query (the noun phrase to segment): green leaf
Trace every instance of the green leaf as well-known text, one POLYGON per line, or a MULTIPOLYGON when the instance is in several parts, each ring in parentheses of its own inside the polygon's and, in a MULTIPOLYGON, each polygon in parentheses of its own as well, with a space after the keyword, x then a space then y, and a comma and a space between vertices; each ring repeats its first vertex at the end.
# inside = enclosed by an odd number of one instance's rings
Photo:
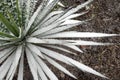
POLYGON ((12 25, 0 12, 0 21, 6 26, 8 30, 12 32, 14 35, 18 37, 19 35, 19 28, 15 26, 12 25))
POLYGON ((11 35, 3 32, 0 32, 0 36, 5 37, 12 38, 15 37, 11 35))
POLYGON ((16 25, 15 20, 12 14, 8 11, 7 10, 7 14, 10 18, 10 22, 11 22, 13 26, 17 27, 17 23, 16 25))

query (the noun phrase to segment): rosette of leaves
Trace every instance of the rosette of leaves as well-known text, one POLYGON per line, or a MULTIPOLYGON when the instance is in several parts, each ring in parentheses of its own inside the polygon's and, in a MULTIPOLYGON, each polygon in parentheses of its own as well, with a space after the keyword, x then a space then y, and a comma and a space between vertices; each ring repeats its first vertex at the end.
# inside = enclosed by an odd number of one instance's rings
MULTIPOLYGON (((77 68, 85 72, 91 73, 98 76, 105 78, 107 78, 105 76, 89 67, 71 58, 59 53, 55 49, 61 50, 68 53, 69 54, 76 54, 71 51, 70 52, 68 48, 75 50, 81 53, 82 53, 82 50, 81 50, 76 46, 81 45, 106 45, 109 43, 101 43, 90 41, 86 41, 79 39, 82 38, 105 37, 114 36, 117 34, 94 33, 96 32, 86 32, 68 31, 68 29, 72 28, 81 24, 85 23, 86 21, 75 20, 76 17, 81 16, 87 12, 85 12, 77 13, 77 11, 85 7, 93 1, 94 0, 89 0, 86 2, 82 4, 75 7, 70 8, 63 11, 61 10, 54 9, 59 2, 59 0, 43 0, 36 10, 35 11, 36 0, 14 0, 15 4, 11 4, 9 8, 11 9, 0 12, 0 21, 1 23, 7 31, 8 32, 0 31, 0 79, 3 80, 13 80, 14 76, 17 72, 18 76, 17 80, 23 80, 24 71, 24 58, 26 58, 28 62, 30 69, 31 72, 33 76, 34 80, 59 80, 56 76, 49 68, 45 63, 47 61, 52 65, 66 74, 76 79, 78 79, 65 68, 56 61, 60 61, 69 65, 77 68), (10 10, 14 9, 14 11, 10 11, 10 10)), ((13 3, 12 0, 9 1, 13 3)))

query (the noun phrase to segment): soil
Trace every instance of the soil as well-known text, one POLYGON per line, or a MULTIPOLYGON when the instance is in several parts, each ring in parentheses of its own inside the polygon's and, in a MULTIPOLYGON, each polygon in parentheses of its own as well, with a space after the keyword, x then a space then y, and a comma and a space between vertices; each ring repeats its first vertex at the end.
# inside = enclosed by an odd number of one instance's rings
MULTIPOLYGON (((115 44, 117 45, 105 46, 80 46, 84 52, 84 54, 77 53, 79 54, 77 56, 69 55, 70 57, 79 61, 91 67, 101 73, 105 75, 111 80, 120 80, 120 54, 119 49, 120 51, 120 46, 118 45, 117 44, 120 43, 120 38, 118 37, 112 37, 107 38, 100 38, 90 39, 88 40, 99 41, 106 42, 110 42, 117 43, 115 44)), ((84 16, 84 17, 78 19, 86 19, 92 18, 92 20, 88 22, 88 24, 81 25, 77 27, 76 26, 76 30, 81 31, 99 32, 110 33, 115 33, 119 34, 120 32, 120 0, 94 0, 94 2, 90 5, 90 9, 89 13, 84 16)), ((82 71, 64 64, 63 63, 64 67, 65 67, 79 79, 77 80, 107 80, 91 74, 83 72, 82 71)), ((56 75, 58 76, 59 80, 76 80, 64 74, 55 68, 51 66, 51 68, 56 75)), ((60 0, 68 7, 72 5, 76 5, 81 4, 81 3, 87 1, 85 0, 60 0)), ((29 72, 24 72, 26 73, 25 77, 26 79, 24 80, 33 80, 29 72)), ((25 69, 27 70, 27 66, 25 69)))

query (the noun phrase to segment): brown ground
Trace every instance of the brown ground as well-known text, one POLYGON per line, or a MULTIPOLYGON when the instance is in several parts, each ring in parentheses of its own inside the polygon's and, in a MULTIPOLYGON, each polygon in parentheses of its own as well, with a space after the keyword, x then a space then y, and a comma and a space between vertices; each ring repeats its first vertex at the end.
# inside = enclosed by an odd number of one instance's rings
MULTIPOLYGON (((120 54, 119 49, 120 51, 120 46, 118 45, 115 45, 111 46, 82 46, 82 50, 83 49, 85 53, 83 54, 79 54, 78 56, 74 56, 74 58, 71 54, 71 57, 79 61, 81 61, 85 64, 100 72, 110 78, 110 80, 120 80, 120 54)), ((85 18, 92 18, 92 19, 88 24, 77 27, 78 30, 79 28, 79 31, 92 31, 97 32, 114 33, 120 33, 120 0, 94 0, 93 4, 91 6, 91 10, 86 16, 85 14, 85 18)), ((68 69, 78 77, 78 80, 107 80, 102 78, 101 78, 91 74, 85 73, 75 68, 64 65, 67 69, 68 69)), ((56 74, 59 78, 61 80, 73 80, 75 79, 71 78, 68 76, 59 71, 55 68, 51 67, 52 69, 56 74)), ((114 38, 110 38, 94 39, 90 39, 94 41, 111 42, 120 43, 120 39, 117 37, 112 37, 114 38)), ((86 0, 62 0, 65 4, 69 6, 74 4, 75 5, 85 1, 86 0)), ((24 72, 27 74, 25 75, 26 79, 24 80, 32 80, 32 79, 29 74, 29 72, 24 72)))

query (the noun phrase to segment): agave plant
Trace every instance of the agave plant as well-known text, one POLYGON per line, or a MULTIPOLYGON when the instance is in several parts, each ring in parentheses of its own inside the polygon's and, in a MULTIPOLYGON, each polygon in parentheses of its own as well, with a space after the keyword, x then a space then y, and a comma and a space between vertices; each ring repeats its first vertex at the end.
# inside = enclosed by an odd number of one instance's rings
POLYGON ((43 0, 36 10, 35 11, 36 0, 1 0, 4 1, 9 1, 11 7, 9 7, 10 9, 4 11, 0 11, 0 20, 2 28, 7 29, 4 31, 5 30, 0 30, 0 79, 3 80, 3 79, 8 80, 13 80, 14 75, 18 72, 18 76, 17 80, 23 80, 24 59, 27 59, 30 69, 31 72, 33 76, 34 80, 49 80, 47 79, 54 80, 59 80, 56 76, 45 63, 47 61, 52 65, 66 74, 76 79, 78 79, 65 68, 56 61, 60 61, 69 65, 77 68, 85 72, 91 73, 98 76, 105 78, 108 78, 106 77, 100 73, 85 65, 84 64, 72 59, 72 58, 68 57, 63 54, 61 54, 57 51, 55 49, 63 51, 68 53, 69 54, 76 54, 71 51, 68 49, 72 49, 82 53, 82 52, 83 51, 76 46, 83 45, 108 45, 108 43, 101 43, 90 41, 84 41, 79 38, 83 38, 104 37, 115 36, 116 34, 95 33, 93 32, 80 32, 67 30, 84 23, 86 22, 85 20, 81 21, 79 20, 75 20, 76 17, 81 16, 87 12, 85 12, 77 13, 77 11, 85 7, 93 1, 94 0, 89 0, 86 2, 82 4, 75 7, 70 8, 63 11, 56 8, 55 8, 58 4, 58 2, 60 6, 59 0, 43 0))

